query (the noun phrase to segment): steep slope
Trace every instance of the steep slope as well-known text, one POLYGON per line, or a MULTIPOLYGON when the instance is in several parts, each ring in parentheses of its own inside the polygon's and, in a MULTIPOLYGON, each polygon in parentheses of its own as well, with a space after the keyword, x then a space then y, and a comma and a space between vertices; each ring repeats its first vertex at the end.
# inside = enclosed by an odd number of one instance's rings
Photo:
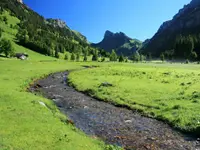
POLYGON ((187 57, 185 56, 189 54, 186 52, 189 48, 186 49, 187 46, 184 45, 194 45, 194 49, 192 46, 191 48, 192 52, 194 50, 199 56, 200 54, 200 42, 199 44, 200 38, 200 27, 199 29, 200 23, 200 1, 198 0, 193 0, 187 5, 185 5, 183 9, 179 10, 179 12, 174 16, 172 20, 167 21, 163 23, 157 32, 149 42, 143 47, 141 51, 145 53, 150 53, 155 56, 159 56, 160 54, 165 52, 167 51, 171 51, 173 56, 181 58, 185 57, 187 57), (177 47, 182 47, 182 50, 179 50, 179 53, 177 47))
POLYGON ((22 3, 17 0, 1 0, 0 3, 1 8, 1 12, 4 10, 8 11, 13 16, 19 19, 20 21, 16 26, 15 28, 18 28, 19 31, 16 37, 19 42, 17 43, 32 50, 40 53, 45 55, 54 56, 55 52, 65 53, 66 51, 70 52, 79 53, 81 54, 85 52, 83 51, 89 51, 86 53, 91 54, 94 50, 94 48, 93 48, 88 44, 87 39, 82 36, 76 32, 72 31, 66 24, 65 22, 59 19, 46 19, 35 12, 22 3))
POLYGON ((111 53, 112 49, 116 50, 117 54, 120 55, 121 53, 126 56, 129 56, 133 54, 142 44, 143 43, 136 39, 133 39, 129 37, 123 33, 121 32, 117 33, 113 33, 110 31, 106 31, 104 37, 104 38, 100 43, 94 44, 93 42, 92 46, 100 48, 105 50, 111 53))

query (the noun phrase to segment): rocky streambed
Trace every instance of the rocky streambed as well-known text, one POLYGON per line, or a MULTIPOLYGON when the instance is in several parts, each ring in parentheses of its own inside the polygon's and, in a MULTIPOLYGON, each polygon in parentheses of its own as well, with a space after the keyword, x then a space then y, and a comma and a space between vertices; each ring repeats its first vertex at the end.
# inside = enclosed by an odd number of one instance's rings
POLYGON ((198 141, 188 136, 184 135, 173 129, 166 124, 160 121, 150 118, 142 116, 138 113, 124 108, 117 107, 108 103, 101 101, 99 101, 84 94, 67 85, 67 77, 70 72, 61 72, 52 74, 47 77, 43 79, 39 80, 30 87, 30 91, 35 92, 39 92, 43 94, 46 98, 53 100, 62 113, 66 114, 74 124, 78 128, 87 134, 101 139, 107 143, 111 144, 115 144, 123 147, 128 150, 136 149, 141 150, 193 150, 200 149, 198 146, 198 141))

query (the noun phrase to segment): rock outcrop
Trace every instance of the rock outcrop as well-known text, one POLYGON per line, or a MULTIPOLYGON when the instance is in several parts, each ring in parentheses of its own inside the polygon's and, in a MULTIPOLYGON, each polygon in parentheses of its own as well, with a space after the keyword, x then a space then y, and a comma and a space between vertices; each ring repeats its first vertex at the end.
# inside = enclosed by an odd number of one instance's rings
POLYGON ((23 3, 23 0, 17 0, 18 2, 23 3))
POLYGON ((55 19, 49 18, 51 19, 46 19, 47 23, 48 23, 54 26, 55 27, 66 28, 64 27, 70 28, 66 25, 65 21, 64 21, 60 19, 55 19))

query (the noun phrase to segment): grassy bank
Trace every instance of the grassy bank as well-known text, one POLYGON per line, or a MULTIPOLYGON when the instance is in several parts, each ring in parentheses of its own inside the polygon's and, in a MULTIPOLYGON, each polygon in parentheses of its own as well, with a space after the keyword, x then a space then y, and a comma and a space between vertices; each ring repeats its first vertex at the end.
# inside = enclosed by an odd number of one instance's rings
POLYGON ((63 115, 61 115, 55 106, 52 101, 43 98, 30 93, 26 92, 26 88, 33 79, 37 79, 46 74, 62 70, 79 68, 82 66, 78 63, 67 63, 62 61, 54 62, 23 61, 11 60, 5 59, 1 59, 0 62, 0 116, 1 120, 0 127, 0 149, 3 150, 10 149, 21 150, 34 149, 39 150, 39 149, 43 150, 47 149, 62 150, 70 149, 68 150, 86 150, 90 149, 97 150, 104 149, 104 144, 94 139, 88 137, 81 132, 74 128, 73 126, 59 120, 65 118, 63 115), (50 109, 47 108, 39 104, 39 102, 44 102, 50 109))
POLYGON ((199 111, 200 107, 200 65, 166 64, 155 64, 112 64, 99 68, 90 69, 76 72, 72 72, 69 77, 74 86, 79 90, 88 92, 91 95, 99 98, 103 100, 112 102, 117 104, 124 105, 142 112, 149 116, 157 118, 166 121, 175 127, 184 131, 200 134, 199 130, 200 126, 200 115, 199 111), (99 86, 104 82, 109 82, 114 86, 99 86))
MULTIPOLYGON (((84 63, 72 63, 42 55, 17 44, 15 36, 18 31, 15 27, 20 20, 15 17, 13 17, 5 10, 4 13, 0 15, 0 17, 5 16, 7 19, 7 24, 1 22, 0 27, 3 31, 2 38, 10 39, 16 52, 25 52, 30 56, 28 61, 21 61, 14 58, 11 59, 0 57, 0 150, 6 150, 10 149, 19 150, 45 150, 49 149, 56 150, 89 150, 87 149, 96 150, 100 150, 110 148, 99 140, 87 136, 73 126, 67 123, 67 118, 59 112, 57 108, 52 101, 27 92, 27 88, 31 82, 48 74, 54 72, 81 68, 84 63), (47 107, 42 106, 42 101, 47 107)), ((65 55, 60 55, 62 59, 65 55)), ((86 64, 90 66, 90 63, 86 64)))

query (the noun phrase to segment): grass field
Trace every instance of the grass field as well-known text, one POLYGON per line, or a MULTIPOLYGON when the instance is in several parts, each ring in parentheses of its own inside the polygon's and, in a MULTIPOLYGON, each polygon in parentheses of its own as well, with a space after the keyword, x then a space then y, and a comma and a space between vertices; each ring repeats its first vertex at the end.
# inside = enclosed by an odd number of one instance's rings
POLYGON ((0 59, 0 63, 0 116, 1 120, 0 127, 0 149, 3 150, 11 149, 20 150, 34 149, 39 150, 39 149, 43 150, 47 149, 62 150, 70 149, 68 150, 86 150, 90 149, 97 150, 104 149, 104 144, 97 140, 88 137, 71 125, 61 121, 66 119, 63 115, 62 116, 55 106, 52 101, 43 98, 29 93, 25 91, 27 87, 33 80, 51 72, 54 72, 62 70, 80 68, 80 64, 72 63, 66 63, 61 61, 44 63, 45 62, 27 61, 5 60, 0 59), (49 109, 39 104, 39 102, 43 102, 47 105, 49 109))
POLYGON ((46 99, 27 92, 27 88, 31 82, 43 76, 56 71, 67 70, 81 68, 83 64, 81 63, 72 63, 46 56, 40 54, 23 47, 15 43, 15 34, 17 33, 17 29, 11 28, 9 24, 16 25, 19 21, 17 18, 10 16, 8 12, 4 12, 3 16, 8 17, 8 24, 1 23, 0 26, 3 30, 3 37, 9 39, 11 41, 16 52, 26 52, 30 56, 28 61, 21 61, 14 58, 11 59, 0 57, 0 150, 44 150, 48 149, 59 150, 102 150, 110 147, 99 140, 87 136, 73 126, 67 123, 67 118, 59 112, 57 108, 52 101, 46 99), (44 102, 48 108, 41 105, 40 102, 44 102))
POLYGON ((90 69, 76 72, 72 72, 69 77, 70 77, 70 81, 78 90, 87 92, 91 95, 100 98, 100 99, 118 104, 127 106, 133 109, 140 111, 149 116, 157 118, 166 121, 175 127, 184 131, 200 134, 200 111, 199 113, 200 105, 200 65, 162 64, 117 64, 113 63, 103 67, 90 69), (113 86, 108 87, 100 86, 104 82, 110 82, 113 86))

